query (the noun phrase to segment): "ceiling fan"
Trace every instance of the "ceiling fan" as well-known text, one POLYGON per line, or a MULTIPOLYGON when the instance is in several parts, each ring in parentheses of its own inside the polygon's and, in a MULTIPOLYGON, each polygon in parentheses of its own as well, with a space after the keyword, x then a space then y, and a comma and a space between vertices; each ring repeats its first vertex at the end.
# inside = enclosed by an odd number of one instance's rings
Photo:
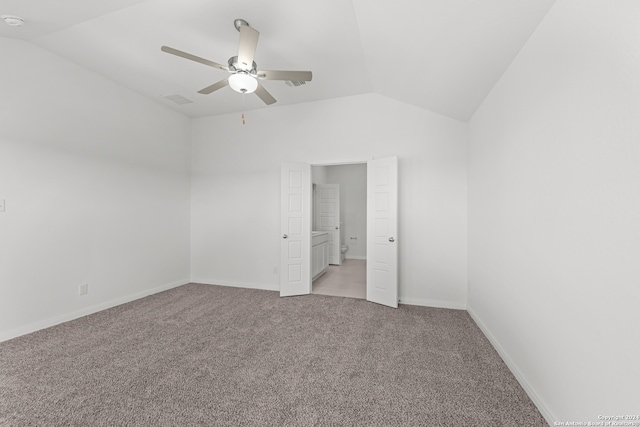
POLYGON ((249 26, 248 22, 242 19, 236 19, 233 24, 240 33, 240 37, 238 55, 230 58, 227 66, 166 46, 161 47, 162 51, 213 67, 229 72, 232 76, 197 91, 202 94, 208 94, 227 86, 240 93, 255 93, 265 104, 270 105, 277 101, 260 83, 259 80, 275 80, 290 81, 296 86, 312 80, 312 71, 258 70, 254 58, 256 48, 260 32, 249 26))

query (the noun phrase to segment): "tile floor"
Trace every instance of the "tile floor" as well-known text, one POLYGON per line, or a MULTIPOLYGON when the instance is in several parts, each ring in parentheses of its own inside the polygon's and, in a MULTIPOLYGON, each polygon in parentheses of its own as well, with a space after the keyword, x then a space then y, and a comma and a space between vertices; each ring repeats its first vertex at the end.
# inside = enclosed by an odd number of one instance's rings
POLYGON ((346 297, 364 299, 366 298, 366 260, 345 259, 341 266, 329 265, 325 273, 314 281, 312 285, 312 293, 325 295, 346 297))

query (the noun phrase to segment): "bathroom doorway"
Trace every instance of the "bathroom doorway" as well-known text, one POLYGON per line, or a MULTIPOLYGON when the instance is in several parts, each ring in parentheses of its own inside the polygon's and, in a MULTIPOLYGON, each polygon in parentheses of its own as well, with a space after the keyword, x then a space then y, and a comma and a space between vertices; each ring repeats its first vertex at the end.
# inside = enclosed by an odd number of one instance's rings
POLYGON ((311 177, 313 186, 312 203, 312 228, 314 236, 325 235, 327 241, 326 253, 327 259, 322 261, 321 249, 312 247, 312 272, 316 268, 312 283, 312 293, 326 295, 366 299, 367 217, 367 163, 359 163, 320 165, 311 165, 311 177), (324 261, 324 266, 313 265, 324 261))
MULTIPOLYGON (((366 246, 366 300, 393 308, 398 308, 398 157, 376 158, 361 162, 343 162, 339 164, 366 163, 366 246)), ((322 166, 337 165, 299 162, 286 162, 281 165, 280 199, 281 203, 280 222, 280 296, 285 297, 310 294, 312 290, 312 278, 318 278, 323 272, 314 269, 312 252, 327 263, 328 255, 323 251, 313 252, 329 237, 316 235, 312 229, 312 190, 311 165, 322 166)))

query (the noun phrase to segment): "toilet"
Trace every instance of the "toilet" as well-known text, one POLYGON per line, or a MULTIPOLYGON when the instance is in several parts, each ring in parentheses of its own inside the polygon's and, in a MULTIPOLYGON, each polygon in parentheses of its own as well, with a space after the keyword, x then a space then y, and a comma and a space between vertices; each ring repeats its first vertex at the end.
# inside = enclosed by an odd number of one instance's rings
POLYGON ((344 229, 343 224, 344 223, 340 222, 340 238, 341 244, 340 248, 341 252, 341 259, 340 257, 341 262, 343 262, 345 258, 345 254, 348 250, 349 249, 348 245, 345 244, 344 229))
POLYGON ((348 245, 342 244, 340 248, 341 250, 341 262, 343 262, 345 258, 345 254, 348 250, 349 249, 348 245))

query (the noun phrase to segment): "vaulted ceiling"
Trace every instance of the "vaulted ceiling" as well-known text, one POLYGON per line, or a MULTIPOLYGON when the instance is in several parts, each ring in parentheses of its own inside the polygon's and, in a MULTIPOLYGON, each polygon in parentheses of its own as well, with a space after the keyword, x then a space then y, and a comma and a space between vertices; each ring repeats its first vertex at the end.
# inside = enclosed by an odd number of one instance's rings
POLYGON ((0 22, 0 36, 27 40, 190 117, 199 117, 267 107, 253 94, 242 95, 227 87, 208 95, 197 94, 199 90, 227 77, 226 72, 162 52, 159 47, 167 45, 222 64, 237 53, 239 34, 233 26, 234 19, 243 18, 260 33, 255 60, 261 70, 311 70, 314 79, 306 86, 291 87, 280 81, 263 81, 263 85, 278 101, 275 106, 374 92, 463 121, 468 121, 556 0, 270 0, 66 0, 62 2, 47 0, 0 0, 0 15, 18 15, 26 21, 23 27, 10 27, 0 22), (194 102, 180 106, 164 96, 179 94, 194 102))

